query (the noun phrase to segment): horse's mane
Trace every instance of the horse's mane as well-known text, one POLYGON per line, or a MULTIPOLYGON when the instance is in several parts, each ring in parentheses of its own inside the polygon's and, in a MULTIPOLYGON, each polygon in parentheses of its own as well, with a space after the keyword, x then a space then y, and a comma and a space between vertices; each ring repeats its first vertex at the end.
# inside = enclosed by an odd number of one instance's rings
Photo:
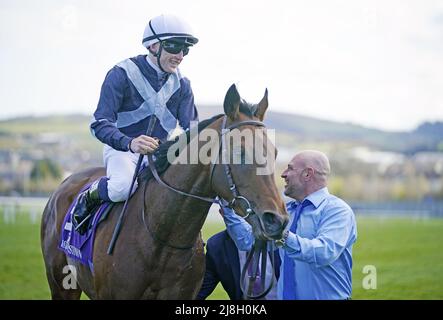
MULTIPOLYGON (((167 157, 168 151, 171 146, 185 137, 186 139, 186 144, 189 144, 191 139, 190 136, 190 130, 187 130, 181 134, 174 139, 160 144, 159 148, 154 152, 155 159, 155 165, 159 174, 163 173, 170 166, 170 162, 169 162, 167 157)), ((225 114, 219 114, 209 119, 205 119, 198 123, 197 132, 200 133, 204 129, 221 117, 225 114)), ((139 179, 146 179, 152 176, 151 172, 149 168, 145 168, 145 169, 141 171, 139 175, 139 179)))
MULTIPOLYGON (((178 141, 182 141, 183 137, 186 137, 186 144, 190 144, 190 130, 187 130, 173 140, 167 141, 161 144, 154 154, 155 158, 155 165, 159 174, 160 174, 167 170, 170 165, 167 156, 169 148, 178 141)), ((240 112, 245 114, 251 116, 255 115, 257 108, 257 104, 251 104, 241 98, 239 109, 240 112)), ((203 120, 198 123, 197 131, 199 133, 208 126, 224 115, 225 114, 219 114, 211 118, 203 120)), ((149 179, 152 175, 150 168, 146 168, 139 173, 139 179, 149 179)))
POLYGON ((257 104, 253 104, 249 103, 243 99, 241 99, 241 101, 239 109, 240 112, 245 114, 251 117, 254 116, 257 110, 258 106, 257 104))

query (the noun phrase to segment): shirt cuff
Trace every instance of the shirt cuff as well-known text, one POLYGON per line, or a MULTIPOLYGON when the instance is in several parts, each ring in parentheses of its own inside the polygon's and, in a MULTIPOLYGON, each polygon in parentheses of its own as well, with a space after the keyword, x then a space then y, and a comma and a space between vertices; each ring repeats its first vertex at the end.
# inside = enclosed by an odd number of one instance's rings
POLYGON ((301 249, 298 237, 295 233, 289 232, 288 236, 285 242, 284 249, 290 253, 295 253, 300 252, 301 249))
POLYGON ((249 251, 254 243, 254 239, 252 231, 252 227, 242 218, 235 213, 232 209, 226 207, 222 207, 224 211, 223 218, 226 225, 227 231, 229 235, 235 243, 238 249, 242 251, 249 251))
POLYGON ((221 205, 223 212, 223 219, 224 219, 226 223, 234 223, 241 222, 242 218, 237 215, 234 210, 228 207, 222 206, 221 205))

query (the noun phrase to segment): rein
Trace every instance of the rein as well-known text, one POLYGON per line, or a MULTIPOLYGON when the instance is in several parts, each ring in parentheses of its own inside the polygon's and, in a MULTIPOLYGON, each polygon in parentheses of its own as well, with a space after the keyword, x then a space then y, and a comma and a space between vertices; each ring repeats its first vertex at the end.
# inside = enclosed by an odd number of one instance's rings
MULTIPOLYGON (((251 206, 250 202, 246 197, 241 196, 234 181, 229 163, 223 163, 223 160, 226 160, 227 148, 225 135, 233 129, 246 125, 252 125, 260 127, 265 127, 263 122, 253 120, 249 120, 236 123, 226 127, 227 119, 226 114, 223 119, 221 130, 221 140, 217 157, 211 164, 210 173, 210 183, 212 187, 212 179, 217 161, 221 153, 222 157, 222 163, 232 197, 232 201, 227 201, 219 196, 220 200, 204 196, 188 193, 171 186, 163 180, 158 174, 152 154, 148 154, 148 165, 156 181, 162 186, 181 195, 212 203, 220 204, 220 202, 228 203, 228 207, 232 209, 237 201, 243 201, 246 205, 246 214, 243 218, 245 219, 255 213, 251 206)), ((261 255, 262 259, 261 271, 266 273, 267 253, 267 241, 257 240, 253 249, 249 253, 241 274, 240 285, 246 299, 259 299, 265 296, 271 290, 274 283, 274 275, 272 275, 270 285, 265 289, 265 284, 266 276, 261 277, 261 287, 265 290, 257 295, 253 295, 253 287, 256 281, 259 261, 261 255), (247 292, 244 287, 244 281, 248 268, 252 262, 253 274, 249 278, 249 282, 247 292)), ((170 248, 182 250, 187 250, 193 248, 194 244, 191 246, 180 246, 172 245, 156 236, 154 232, 150 229, 149 225, 145 220, 145 211, 143 205, 142 215, 142 219, 145 226, 148 231, 155 240, 170 248)), ((274 268, 274 255, 273 250, 270 258, 272 269, 274 268)), ((274 249, 274 242, 271 241, 271 248, 274 249)))
MULTIPOLYGON (((245 202, 247 206, 245 218, 255 213, 252 208, 248 199, 240 195, 234 182, 229 164, 223 162, 224 171, 227 177, 229 188, 233 196, 232 200, 228 202, 219 196, 220 200, 213 198, 188 193, 171 186, 163 180, 158 174, 152 154, 148 155, 148 165, 156 181, 162 186, 181 195, 212 203, 220 204, 220 202, 228 203, 228 208, 233 208, 237 200, 241 200, 245 202)), ((265 127, 264 123, 259 121, 251 120, 239 122, 226 127, 227 119, 226 114, 223 119, 221 130, 221 140, 218 154, 216 159, 211 165, 210 175, 211 187, 212 185, 212 178, 215 166, 221 152, 222 155, 227 153, 227 148, 225 139, 225 135, 235 128, 245 125, 253 125, 263 127, 265 127)), ((177 249, 189 249, 194 246, 179 246, 171 245, 166 241, 159 238, 154 234, 145 220, 144 209, 143 205, 142 216, 143 221, 149 233, 157 240, 166 246, 177 249)))
POLYGON ((274 252, 275 247, 274 245, 274 241, 270 241, 271 247, 268 255, 267 245, 268 241, 260 240, 256 240, 253 249, 248 254, 245 264, 242 269, 240 279, 240 286, 244 296, 243 296, 245 300, 256 300, 265 297, 271 290, 274 284, 275 273, 274 272, 275 259, 274 252), (268 287, 266 287, 266 277, 267 261, 269 255, 272 273, 270 282, 268 287), (259 283, 261 292, 255 295, 254 294, 254 288, 257 278, 261 278, 259 283), (248 275, 249 279, 247 289, 245 286, 247 272, 250 268, 251 265, 252 269, 252 274, 248 275), (259 268, 260 256, 261 258, 261 267, 259 268), (261 269, 261 274, 257 275, 259 270, 261 269))
MULTIPOLYGON (((152 154, 148 154, 148 161, 149 167, 155 179, 160 185, 181 195, 190 197, 212 203, 220 203, 216 199, 193 194, 174 188, 161 179, 156 169, 152 154)), ((242 200, 247 204, 246 215, 242 218, 247 218, 249 215, 254 213, 254 212, 247 198, 241 196, 234 182, 229 164, 225 163, 222 163, 229 184, 229 188, 233 196, 232 200, 228 202, 231 209, 237 200, 242 200)), ((266 127, 263 122, 252 120, 235 123, 226 128, 227 116, 225 115, 223 119, 222 127, 220 149, 222 154, 227 154, 227 148, 224 136, 232 130, 244 125, 253 125, 262 127, 266 127)), ((215 166, 220 153, 220 150, 215 161, 211 165, 210 175, 211 187, 212 185, 212 178, 215 166)), ((222 160, 224 159, 223 155, 222 160)))

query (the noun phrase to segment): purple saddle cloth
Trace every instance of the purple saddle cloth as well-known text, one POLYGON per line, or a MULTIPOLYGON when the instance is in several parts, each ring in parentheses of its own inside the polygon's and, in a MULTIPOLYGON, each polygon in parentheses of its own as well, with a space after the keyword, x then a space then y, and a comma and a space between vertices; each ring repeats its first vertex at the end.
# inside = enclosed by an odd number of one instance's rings
POLYGON ((79 261, 83 264, 89 266, 90 270, 93 271, 93 263, 92 259, 93 255, 93 248, 96 228, 101 221, 103 221, 109 210, 107 210, 112 203, 110 202, 104 202, 97 210, 93 216, 90 228, 88 230, 84 235, 80 235, 73 227, 72 220, 73 210, 79 198, 80 193, 87 189, 92 184, 90 183, 83 187, 70 206, 64 219, 62 226, 62 233, 59 248, 69 257, 79 261))

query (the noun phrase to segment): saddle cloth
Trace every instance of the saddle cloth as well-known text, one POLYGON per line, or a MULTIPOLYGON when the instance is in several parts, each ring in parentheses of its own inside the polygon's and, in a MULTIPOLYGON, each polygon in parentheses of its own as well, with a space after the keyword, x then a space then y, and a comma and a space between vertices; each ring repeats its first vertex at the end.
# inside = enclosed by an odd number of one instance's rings
POLYGON ((73 227, 72 218, 73 212, 79 198, 80 193, 87 189, 92 184, 90 183, 84 186, 71 204, 65 216, 62 226, 62 232, 59 247, 65 254, 71 258, 80 261, 82 264, 87 265, 93 272, 93 263, 92 259, 93 255, 93 249, 95 236, 95 232, 99 223, 104 220, 105 220, 114 203, 110 202, 105 202, 100 205, 93 215, 88 231, 84 235, 80 235, 73 227))

